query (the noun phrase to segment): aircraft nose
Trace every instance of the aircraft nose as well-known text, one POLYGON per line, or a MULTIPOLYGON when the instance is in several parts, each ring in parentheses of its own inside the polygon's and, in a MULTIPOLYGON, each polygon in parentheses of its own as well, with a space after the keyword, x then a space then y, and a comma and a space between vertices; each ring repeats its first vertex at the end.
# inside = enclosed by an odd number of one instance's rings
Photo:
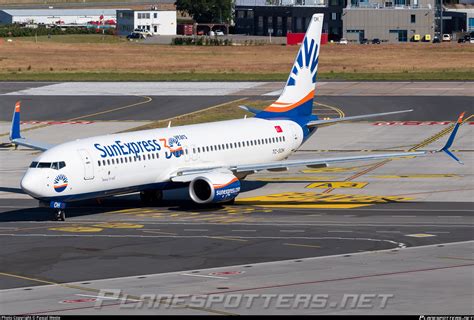
POLYGON ((27 172, 22 179, 20 185, 22 190, 26 192, 28 194, 34 197, 36 197, 40 196, 39 183, 35 177, 34 178, 35 175, 30 172, 27 172))

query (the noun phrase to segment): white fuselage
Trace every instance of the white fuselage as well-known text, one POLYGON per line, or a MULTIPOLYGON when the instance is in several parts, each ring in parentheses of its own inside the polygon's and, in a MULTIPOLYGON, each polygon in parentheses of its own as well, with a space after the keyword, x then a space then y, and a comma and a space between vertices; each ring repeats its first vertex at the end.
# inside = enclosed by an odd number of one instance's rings
POLYGON ((41 200, 68 201, 92 198, 149 189, 162 189, 171 188, 170 177, 179 170, 194 168, 229 167, 236 165, 265 163, 285 159, 303 143, 303 131, 299 125, 290 120, 269 120, 254 118, 244 119, 149 130, 100 136, 77 140, 58 145, 48 150, 35 159, 39 164, 29 168, 21 182, 22 189, 33 197, 41 200))

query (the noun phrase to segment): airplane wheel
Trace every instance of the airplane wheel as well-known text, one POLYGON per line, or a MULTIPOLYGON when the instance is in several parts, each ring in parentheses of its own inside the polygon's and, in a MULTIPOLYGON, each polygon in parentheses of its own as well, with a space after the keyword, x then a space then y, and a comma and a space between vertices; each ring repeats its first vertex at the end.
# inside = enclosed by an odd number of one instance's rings
POLYGON ((65 211, 63 210, 59 210, 55 212, 53 218, 54 221, 65 221, 65 211))
POLYGON ((61 221, 65 221, 65 211, 63 210, 59 210, 58 214, 59 216, 59 220, 61 221))

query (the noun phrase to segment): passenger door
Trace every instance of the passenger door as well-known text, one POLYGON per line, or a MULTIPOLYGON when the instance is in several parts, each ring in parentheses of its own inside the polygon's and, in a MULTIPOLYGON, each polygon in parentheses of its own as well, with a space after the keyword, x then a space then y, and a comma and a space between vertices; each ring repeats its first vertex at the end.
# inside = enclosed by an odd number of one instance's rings
POLYGON ((86 180, 90 180, 94 179, 94 170, 92 160, 88 151, 84 149, 79 149, 78 152, 80 156, 84 166, 84 179, 86 180))

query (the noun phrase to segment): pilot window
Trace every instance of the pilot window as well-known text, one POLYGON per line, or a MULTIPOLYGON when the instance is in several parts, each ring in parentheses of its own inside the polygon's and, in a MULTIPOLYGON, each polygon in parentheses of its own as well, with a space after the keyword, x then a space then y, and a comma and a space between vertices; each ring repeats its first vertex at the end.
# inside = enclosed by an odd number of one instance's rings
POLYGON ((49 168, 51 167, 51 163, 49 162, 40 162, 37 167, 38 168, 49 168))
POLYGON ((33 161, 30 166, 30 168, 36 168, 38 166, 38 162, 34 161, 33 161))

